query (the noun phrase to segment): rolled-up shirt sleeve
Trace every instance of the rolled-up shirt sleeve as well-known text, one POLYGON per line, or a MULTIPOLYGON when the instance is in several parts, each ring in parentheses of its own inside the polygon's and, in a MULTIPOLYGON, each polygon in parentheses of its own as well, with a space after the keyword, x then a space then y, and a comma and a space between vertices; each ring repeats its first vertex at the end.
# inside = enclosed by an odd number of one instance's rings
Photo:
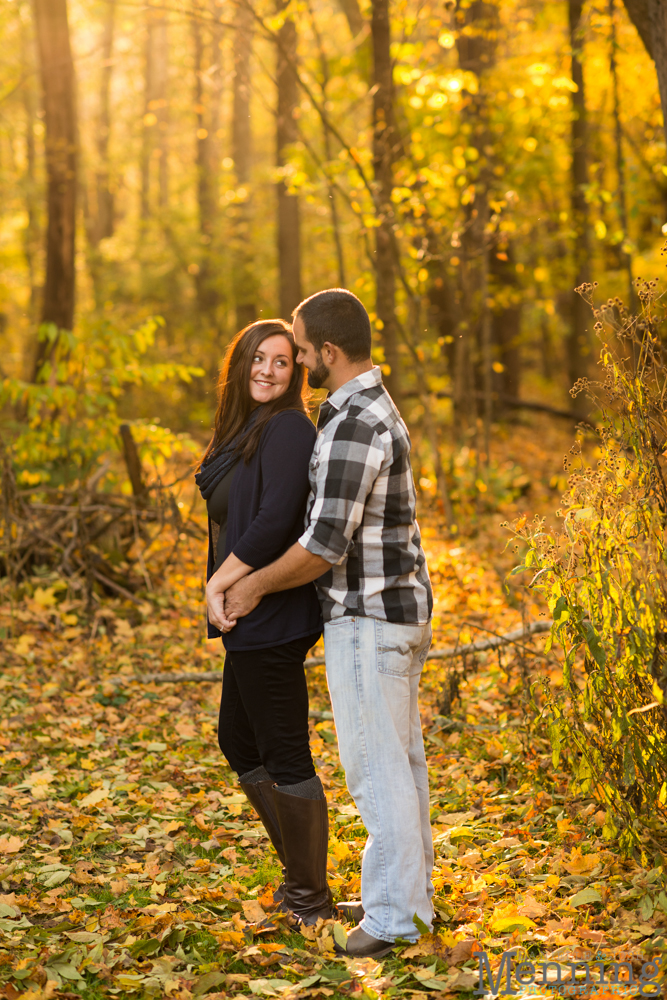
POLYGON ((366 502, 377 480, 385 458, 385 451, 379 436, 373 429, 357 418, 341 420, 331 441, 323 440, 319 452, 314 485, 311 478, 313 495, 309 511, 309 523, 298 543, 304 548, 335 566, 344 559, 353 545, 353 536, 363 520, 366 502))

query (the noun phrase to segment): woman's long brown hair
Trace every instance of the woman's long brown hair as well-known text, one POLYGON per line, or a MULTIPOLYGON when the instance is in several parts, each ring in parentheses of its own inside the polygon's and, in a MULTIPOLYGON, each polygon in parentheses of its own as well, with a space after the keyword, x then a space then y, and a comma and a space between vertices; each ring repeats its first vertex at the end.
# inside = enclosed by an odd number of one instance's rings
POLYGON ((259 415, 249 433, 240 440, 238 446, 239 456, 248 462, 257 449, 263 429, 268 421, 279 412, 292 408, 307 414, 306 403, 304 397, 304 367, 296 362, 297 351, 290 325, 280 319, 259 320, 247 326, 234 337, 226 352, 217 385, 218 403, 215 419, 213 436, 202 459, 202 464, 220 448, 230 443, 240 432, 249 418, 255 403, 250 394, 250 375, 253 357, 264 340, 277 334, 283 335, 291 345, 294 368, 287 390, 273 401, 263 404, 259 415))

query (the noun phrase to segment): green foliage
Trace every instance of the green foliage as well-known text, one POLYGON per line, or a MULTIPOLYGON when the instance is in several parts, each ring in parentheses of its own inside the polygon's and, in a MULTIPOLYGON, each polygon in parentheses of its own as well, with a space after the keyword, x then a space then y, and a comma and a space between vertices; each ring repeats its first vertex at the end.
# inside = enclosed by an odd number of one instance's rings
MULTIPOLYGON (((165 322, 159 317, 149 319, 135 330, 120 330, 108 319, 87 324, 83 321, 75 332, 59 331, 51 324, 40 328, 40 339, 50 344, 49 358, 43 366, 35 383, 7 377, 0 384, 0 407, 9 404, 24 418, 15 425, 11 453, 19 484, 30 485, 51 482, 55 485, 85 477, 104 454, 118 451, 119 405, 128 387, 156 387, 170 381, 188 382, 202 374, 201 368, 175 363, 147 363, 145 357, 154 344, 156 331, 165 322)), ((188 439, 154 423, 134 422, 134 433, 144 455, 159 470, 164 459, 170 457, 174 451, 188 446, 188 439)))
MULTIPOLYGON (((667 657, 664 647, 667 636, 667 575, 665 541, 667 522, 667 490, 665 456, 667 421, 664 404, 667 387, 667 364, 659 332, 665 321, 656 308, 655 283, 640 283, 641 317, 630 317, 618 299, 594 310, 597 331, 604 341, 600 362, 604 381, 575 387, 588 390, 599 407, 597 466, 593 469, 581 460, 570 476, 564 502, 562 532, 547 530, 540 519, 516 532, 529 545, 524 565, 535 573, 530 585, 545 595, 555 622, 546 649, 559 642, 564 652, 563 688, 554 688, 545 683, 542 716, 553 750, 553 762, 569 769, 575 791, 599 797, 608 807, 605 833, 610 839, 618 837, 626 852, 639 843, 642 831, 665 837, 667 814, 667 657), (615 336, 604 338, 605 326, 615 336)), ((581 440, 571 449, 574 457, 582 455, 581 440)), ((589 300, 593 285, 579 290, 589 300)))

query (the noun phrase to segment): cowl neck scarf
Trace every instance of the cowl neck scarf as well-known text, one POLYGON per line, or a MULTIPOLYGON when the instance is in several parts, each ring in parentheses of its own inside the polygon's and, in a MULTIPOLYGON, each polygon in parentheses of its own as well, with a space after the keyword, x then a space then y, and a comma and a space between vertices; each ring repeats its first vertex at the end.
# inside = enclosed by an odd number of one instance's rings
POLYGON ((245 425, 232 440, 215 451, 195 475, 195 481, 204 500, 209 500, 217 487, 222 480, 238 462, 240 457, 238 450, 240 444, 245 438, 254 425, 262 407, 258 406, 251 414, 245 425))

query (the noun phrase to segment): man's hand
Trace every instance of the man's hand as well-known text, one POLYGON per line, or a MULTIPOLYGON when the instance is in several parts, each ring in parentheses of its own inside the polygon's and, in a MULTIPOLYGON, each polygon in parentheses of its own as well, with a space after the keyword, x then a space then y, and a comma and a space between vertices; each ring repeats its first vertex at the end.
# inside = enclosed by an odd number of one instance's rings
POLYGON ((259 603, 264 595, 262 589, 258 587, 255 578, 257 574, 252 574, 240 580, 227 590, 224 596, 224 616, 228 625, 235 624, 236 620, 249 614, 259 603))

